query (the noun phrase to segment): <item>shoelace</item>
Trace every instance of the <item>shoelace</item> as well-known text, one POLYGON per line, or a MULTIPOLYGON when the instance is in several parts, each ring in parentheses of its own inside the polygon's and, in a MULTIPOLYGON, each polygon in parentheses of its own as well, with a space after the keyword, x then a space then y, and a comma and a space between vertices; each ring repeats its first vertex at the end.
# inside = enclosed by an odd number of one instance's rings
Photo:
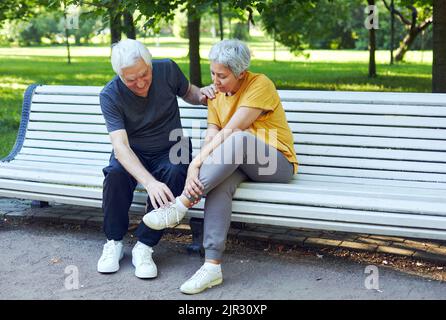
POLYGON ((139 247, 137 250, 138 252, 142 252, 140 254, 142 259, 141 260, 142 262, 146 262, 146 261, 151 259, 151 255, 153 252, 154 251, 150 248, 147 249, 139 247))
POLYGON ((107 260, 112 258, 114 254, 115 248, 113 243, 111 242, 109 242, 104 245, 103 256, 103 260, 107 260))
POLYGON ((194 281, 196 285, 198 285, 199 286, 204 277, 207 275, 208 271, 203 267, 202 267, 191 277, 190 281, 194 281))
POLYGON ((167 227, 170 225, 168 219, 169 215, 174 211, 176 215, 176 221, 178 225, 180 222, 179 212, 178 211, 174 205, 171 205, 166 208, 160 208, 155 210, 155 211, 161 221, 164 217, 165 227, 167 227))

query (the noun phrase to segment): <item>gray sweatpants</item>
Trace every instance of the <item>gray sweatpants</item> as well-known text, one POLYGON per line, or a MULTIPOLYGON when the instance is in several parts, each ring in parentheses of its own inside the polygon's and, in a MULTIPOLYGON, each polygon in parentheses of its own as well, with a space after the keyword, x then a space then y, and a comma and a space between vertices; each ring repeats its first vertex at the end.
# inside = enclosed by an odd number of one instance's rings
POLYGON ((232 198, 238 185, 245 180, 251 180, 256 182, 287 183, 293 178, 293 166, 281 152, 246 131, 240 131, 232 134, 204 161, 200 169, 199 178, 205 188, 203 193, 206 197, 204 212, 204 236, 203 243, 206 259, 220 260, 224 251, 227 234, 230 225, 232 209, 232 198))

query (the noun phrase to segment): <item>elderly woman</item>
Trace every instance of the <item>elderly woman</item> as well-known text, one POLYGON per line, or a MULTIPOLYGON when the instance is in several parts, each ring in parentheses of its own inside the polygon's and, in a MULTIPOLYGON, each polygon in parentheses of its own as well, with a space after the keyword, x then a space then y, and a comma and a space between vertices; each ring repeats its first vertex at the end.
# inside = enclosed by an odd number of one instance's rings
POLYGON ((145 215, 143 221, 152 229, 161 229, 175 225, 183 218, 187 210, 198 202, 201 195, 206 195, 204 214, 204 235, 205 263, 180 289, 183 293, 194 294, 222 283, 221 262, 231 218, 233 194, 240 183, 247 180, 257 182, 288 183, 297 171, 298 165, 294 148, 292 133, 288 125, 284 110, 273 82, 264 75, 249 72, 250 52, 246 45, 238 40, 223 40, 212 47, 209 54, 211 75, 214 84, 210 86, 215 92, 215 97, 208 101, 208 127, 204 144, 199 153, 189 165, 185 188, 174 204, 168 207, 155 210, 145 215))

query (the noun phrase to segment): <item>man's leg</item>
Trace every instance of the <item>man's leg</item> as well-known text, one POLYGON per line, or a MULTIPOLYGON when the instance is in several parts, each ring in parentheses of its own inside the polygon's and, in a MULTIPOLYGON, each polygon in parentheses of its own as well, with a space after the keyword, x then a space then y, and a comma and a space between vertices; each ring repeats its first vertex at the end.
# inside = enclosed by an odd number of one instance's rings
POLYGON ((103 201, 102 205, 104 216, 103 230, 108 240, 114 240, 118 241, 122 240, 128 229, 129 223, 129 219, 128 212, 133 199, 133 195, 137 182, 112 155, 108 166, 103 169, 105 177, 103 184, 103 201))
MULTIPOLYGON (((151 160, 151 173, 157 180, 166 184, 169 188, 175 197, 179 196, 183 191, 187 174, 188 164, 172 164, 169 158, 169 152, 151 160)), ((139 241, 151 247, 157 245, 163 234, 163 230, 155 230, 148 227, 142 221, 137 229, 136 234, 139 239, 139 241)), ((154 209, 148 198, 147 203, 147 213, 154 209)))

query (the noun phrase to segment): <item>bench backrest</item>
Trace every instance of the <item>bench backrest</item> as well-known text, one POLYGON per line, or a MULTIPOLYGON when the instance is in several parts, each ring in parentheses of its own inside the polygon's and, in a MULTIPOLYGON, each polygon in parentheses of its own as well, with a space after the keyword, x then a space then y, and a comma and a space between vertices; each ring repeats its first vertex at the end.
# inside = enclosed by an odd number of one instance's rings
MULTIPOLYGON (((294 91, 279 91, 295 141, 295 148, 300 165, 299 172, 303 174, 415 181, 446 182, 446 94, 436 94, 363 92, 294 91)), ((82 163, 101 168, 106 165, 112 148, 106 130, 100 108, 98 95, 102 87, 69 86, 37 86, 32 99, 30 118, 23 147, 17 157, 17 161, 36 161, 53 163, 56 167, 59 163, 74 164, 82 163)), ((179 99, 181 117, 185 133, 192 137, 195 153, 200 144, 200 138, 203 134, 194 129, 200 121, 202 129, 206 128, 206 107, 192 106, 179 99)))

